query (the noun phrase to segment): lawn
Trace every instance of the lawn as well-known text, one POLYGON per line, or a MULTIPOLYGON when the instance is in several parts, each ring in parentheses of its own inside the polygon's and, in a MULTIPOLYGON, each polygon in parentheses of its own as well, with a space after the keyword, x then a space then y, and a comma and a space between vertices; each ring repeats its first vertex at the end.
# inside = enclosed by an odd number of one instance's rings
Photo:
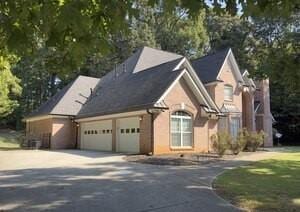
POLYGON ((20 137, 23 135, 21 134, 23 133, 12 130, 6 129, 1 129, 0 132, 0 150, 6 150, 19 149, 20 147, 20 137))
POLYGON ((272 159, 256 162, 250 165, 226 171, 215 180, 214 187, 220 196, 228 200, 235 205, 250 211, 300 211, 300 148, 294 148, 272 159))

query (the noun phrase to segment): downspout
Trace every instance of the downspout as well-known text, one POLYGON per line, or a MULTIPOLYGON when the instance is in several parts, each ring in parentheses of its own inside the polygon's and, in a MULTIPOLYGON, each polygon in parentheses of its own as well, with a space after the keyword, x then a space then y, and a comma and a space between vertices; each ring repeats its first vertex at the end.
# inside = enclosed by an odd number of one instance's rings
POLYGON ((210 119, 211 115, 209 114, 208 116, 207 129, 208 143, 207 142, 208 146, 208 153, 210 153, 210 129, 209 131, 210 123, 210 119))
POLYGON ((154 123, 153 118, 154 114, 153 113, 148 110, 150 109, 147 109, 147 113, 151 115, 151 151, 153 156, 154 152, 154 123))
POLYGON ((75 149, 78 149, 78 134, 79 130, 78 132, 79 125, 80 124, 73 119, 72 122, 75 123, 75 149))

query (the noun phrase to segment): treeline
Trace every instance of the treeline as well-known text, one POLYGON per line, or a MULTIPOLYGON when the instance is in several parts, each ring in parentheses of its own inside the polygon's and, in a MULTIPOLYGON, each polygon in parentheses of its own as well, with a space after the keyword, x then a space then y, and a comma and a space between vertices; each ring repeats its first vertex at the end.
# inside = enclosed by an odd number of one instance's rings
MULTIPOLYGON (((0 93, 1 104, 0 109, 1 125, 19 129, 23 128, 22 118, 48 99, 59 89, 72 80, 79 74, 97 77, 102 76, 129 56, 138 48, 142 46, 148 46, 181 54, 191 59, 228 47, 232 48, 241 69, 247 69, 254 78, 260 78, 269 77, 271 84, 271 100, 272 112, 276 121, 275 128, 284 135, 283 141, 300 143, 296 138, 300 136, 300 76, 299 15, 298 11, 293 11, 286 17, 266 16, 251 16, 245 17, 242 13, 234 15, 229 12, 219 13, 215 10, 204 8, 192 13, 185 7, 176 7, 176 9, 169 9, 165 4, 155 3, 151 4, 147 1, 136 1, 130 7, 135 9, 132 13, 122 14, 118 17, 112 14, 108 14, 115 20, 105 21, 110 30, 105 30, 105 24, 98 20, 102 25, 92 22, 88 19, 77 19, 71 11, 62 19, 72 26, 77 23, 72 32, 65 29, 68 36, 61 44, 59 35, 44 40, 43 36, 33 34, 30 39, 34 41, 31 49, 27 46, 17 48, 17 53, 11 53, 8 48, 1 49, 0 65, 1 69, 6 70, 6 81, 10 78, 10 83, 0 83, 0 90, 6 91, 6 94, 0 93), (101 34, 100 38, 95 39, 92 32, 101 34), (56 45, 49 45, 52 41, 56 45), (4 100, 4 96, 10 96, 4 100)), ((20 35, 16 36, 11 42, 22 41, 22 30, 20 35)), ((66 27, 61 24, 54 28, 60 36, 60 27, 66 27)), ((45 23, 52 24, 52 20, 43 19, 45 23)), ((0 79, 4 79, 4 72, 0 72, 0 79)))

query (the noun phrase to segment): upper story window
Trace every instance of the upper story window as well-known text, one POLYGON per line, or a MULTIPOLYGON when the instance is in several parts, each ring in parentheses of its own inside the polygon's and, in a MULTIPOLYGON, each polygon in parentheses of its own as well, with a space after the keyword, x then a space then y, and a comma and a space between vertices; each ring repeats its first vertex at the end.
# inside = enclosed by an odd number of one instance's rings
POLYGON ((193 128, 192 119, 191 115, 183 111, 176 111, 178 112, 174 112, 171 116, 171 146, 174 147, 192 147, 192 132, 193 128))
POLYGON ((233 87, 230 85, 224 85, 224 100, 229 101, 233 101, 233 87))

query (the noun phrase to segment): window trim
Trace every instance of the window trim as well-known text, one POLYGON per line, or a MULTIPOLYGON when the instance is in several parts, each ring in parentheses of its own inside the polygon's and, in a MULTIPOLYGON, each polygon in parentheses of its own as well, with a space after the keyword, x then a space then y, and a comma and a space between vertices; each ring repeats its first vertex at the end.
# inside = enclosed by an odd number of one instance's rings
POLYGON ((224 96, 224 101, 227 101, 232 102, 233 100, 233 86, 229 84, 225 84, 224 87, 224 92, 223 90, 224 96), (229 97, 225 95, 225 92, 226 88, 230 88, 231 90, 231 98, 227 98, 225 97, 229 97))
POLYGON ((229 133, 234 139, 235 141, 237 136, 239 132, 239 131, 241 128, 241 117, 239 116, 231 116, 229 122, 229 133), (233 130, 232 125, 234 120, 237 121, 238 125, 237 132, 236 130, 236 134, 235 136, 232 134, 233 130))
MULTIPOLYGON (((170 114, 170 149, 173 150, 190 150, 194 148, 194 133, 193 114, 185 110, 175 110, 177 111, 172 111, 170 114), (178 118, 180 118, 180 122, 181 122, 180 126, 182 127, 182 120, 187 119, 191 120, 191 124, 192 124, 191 128, 191 132, 185 132, 191 134, 191 145, 189 146, 183 146, 183 136, 184 132, 180 131, 180 140, 181 146, 173 146, 172 141, 172 119, 173 117, 178 118), (182 112, 188 114, 188 116, 187 116, 171 115, 174 114, 177 112, 182 112)), ((176 133, 175 131, 174 133, 176 133)))

